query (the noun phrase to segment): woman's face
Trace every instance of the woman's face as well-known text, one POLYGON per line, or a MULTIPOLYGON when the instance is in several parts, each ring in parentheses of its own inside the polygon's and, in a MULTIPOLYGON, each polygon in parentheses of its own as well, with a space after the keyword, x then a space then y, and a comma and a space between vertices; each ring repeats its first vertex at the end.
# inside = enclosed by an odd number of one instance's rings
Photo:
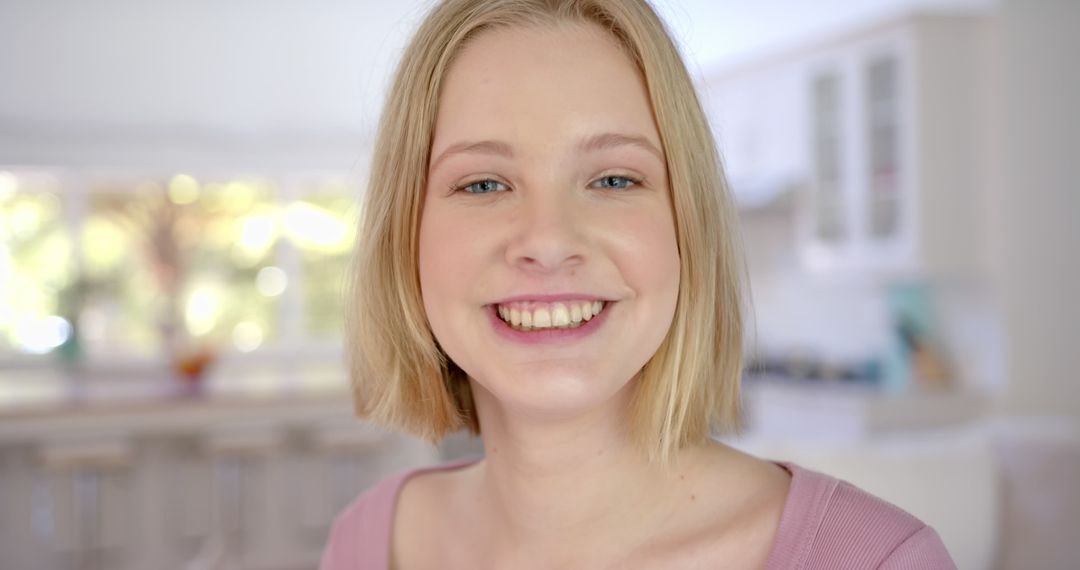
POLYGON ((482 33, 464 48, 446 76, 440 98, 420 230, 419 269, 424 305, 433 333, 449 357, 508 411, 544 417, 575 415, 613 401, 655 352, 670 328, 677 300, 680 264, 662 147, 642 79, 631 60, 601 28, 587 24, 552 27, 510 27, 482 33))

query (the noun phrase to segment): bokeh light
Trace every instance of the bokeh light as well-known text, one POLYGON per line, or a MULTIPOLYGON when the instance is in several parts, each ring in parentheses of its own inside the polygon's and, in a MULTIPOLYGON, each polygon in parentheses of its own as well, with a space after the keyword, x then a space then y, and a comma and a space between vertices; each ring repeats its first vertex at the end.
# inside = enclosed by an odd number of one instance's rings
POLYGON ((233 328, 232 335, 233 345, 242 352, 250 352, 261 346, 264 340, 264 333, 262 328, 256 323, 249 321, 242 321, 233 328))
POLYGON ((275 266, 268 266, 259 270, 256 277, 256 287, 261 294, 267 297, 275 297, 280 295, 286 290, 288 282, 288 278, 284 270, 275 266))
POLYGON ((224 302, 221 289, 215 284, 202 284, 193 289, 188 298, 185 309, 185 318, 188 330, 193 336, 203 336, 211 332, 216 325, 220 316, 224 302))
POLYGON ((300 247, 328 253, 346 251, 351 244, 349 228, 339 216, 325 209, 305 201, 297 201, 290 204, 286 210, 284 220, 285 229, 289 237, 300 247))
POLYGON ((44 354, 62 345, 72 335, 72 327, 70 322, 64 318, 53 314, 41 319, 28 320, 19 324, 17 328, 17 336, 19 344, 24 351, 37 354, 44 354))
POLYGON ((199 184, 194 177, 186 174, 178 174, 171 179, 168 185, 168 194, 169 198, 174 204, 181 205, 186 205, 194 203, 199 199, 200 193, 200 188, 199 184))

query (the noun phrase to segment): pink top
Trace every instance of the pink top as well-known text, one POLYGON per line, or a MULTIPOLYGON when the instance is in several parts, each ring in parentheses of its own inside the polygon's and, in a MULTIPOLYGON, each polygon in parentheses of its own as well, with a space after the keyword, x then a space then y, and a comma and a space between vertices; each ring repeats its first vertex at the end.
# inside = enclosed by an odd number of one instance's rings
MULTIPOLYGON (((935 531, 910 514, 843 481, 788 463, 778 463, 793 475, 776 538, 765 570, 809 569, 956 569, 955 565, 935 531)), ((322 556, 320 570, 383 570, 389 568, 392 523, 398 494, 404 483, 413 475, 438 470, 448 470, 471 464, 471 460, 405 472, 383 480, 361 495, 336 518, 322 556)))

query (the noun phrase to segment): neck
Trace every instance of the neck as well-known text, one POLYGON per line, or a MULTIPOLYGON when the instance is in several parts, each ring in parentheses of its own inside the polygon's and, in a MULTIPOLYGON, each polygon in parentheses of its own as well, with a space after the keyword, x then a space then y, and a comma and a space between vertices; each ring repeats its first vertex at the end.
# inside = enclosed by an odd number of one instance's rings
POLYGON ((597 545, 610 545, 614 550, 623 546, 627 538, 657 530, 655 525, 673 512, 674 498, 680 491, 678 482, 685 481, 701 455, 700 450, 685 451, 673 466, 651 465, 630 440, 622 410, 628 409, 629 389, 623 391, 607 406, 573 418, 530 418, 523 414, 506 414, 490 394, 474 384, 477 408, 483 426, 486 457, 477 477, 479 507, 489 522, 490 543, 501 552, 597 552, 597 545))

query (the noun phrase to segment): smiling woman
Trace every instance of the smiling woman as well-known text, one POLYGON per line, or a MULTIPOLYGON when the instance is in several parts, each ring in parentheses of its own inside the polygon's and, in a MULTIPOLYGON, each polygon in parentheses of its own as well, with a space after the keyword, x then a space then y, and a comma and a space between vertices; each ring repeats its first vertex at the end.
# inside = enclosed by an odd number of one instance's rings
MULTIPOLYGON (((506 229, 531 221, 581 227, 574 219, 590 220, 632 236, 607 236, 633 252, 637 243, 652 248, 667 247, 664 277, 677 280, 677 310, 650 333, 664 336, 663 346, 646 351, 630 426, 636 443, 650 459, 663 461, 686 442, 703 440, 712 428, 731 429, 738 425, 737 393, 741 359, 741 270, 733 210, 725 189, 710 131, 679 55, 650 7, 643 3, 567 3, 475 2, 468 7, 451 3, 434 10, 404 57, 382 121, 356 259, 349 336, 358 410, 395 426, 434 439, 465 425, 479 432, 469 376, 441 345, 452 340, 432 337, 431 289, 421 292, 422 241, 452 207, 461 211, 445 218, 453 236, 496 214, 506 229), (659 242, 637 232, 658 226, 666 232, 659 242), (504 38, 493 50, 478 43, 491 43, 484 30, 504 38), (468 66, 471 53, 490 59, 468 66), (650 216, 644 226, 631 216, 650 216), (619 22, 614 35, 603 28, 619 22), (542 45, 524 39, 539 35, 542 45), (392 382, 369 382, 390 375, 392 382), (631 34, 640 47, 631 50, 631 34), (401 328, 377 325, 390 321, 401 328)), ((482 277, 473 284, 486 307, 503 294, 602 293, 627 296, 623 279, 586 275, 568 281, 564 275, 537 282, 534 271, 523 275, 482 277)), ((604 271, 602 259, 587 262, 584 271, 604 271)))
POLYGON ((401 474, 375 486, 338 517, 324 555, 323 569, 365 568, 826 567, 952 567, 936 533, 906 513, 825 475, 748 456, 711 440, 712 433, 737 426, 742 340, 741 267, 734 216, 707 122, 679 54, 649 4, 639 0, 446 0, 431 11, 405 54, 384 112, 356 253, 347 330, 356 408, 361 416, 435 440, 463 427, 483 436, 484 459, 401 474))
MULTIPOLYGON (((481 425, 489 427, 502 416, 482 417, 487 409, 511 409, 517 418, 573 417, 592 411, 630 406, 633 379, 655 353, 672 325, 680 281, 679 255, 667 171, 648 97, 636 67, 612 37, 597 27, 562 23, 491 30, 464 45, 442 83, 426 191, 419 234, 419 273, 425 312, 438 343, 457 367, 468 374, 481 425), (599 313, 587 326, 569 329, 572 306, 587 303, 599 313), (482 197, 458 190, 488 180, 499 190, 482 197), (512 328, 514 310, 530 321, 529 330, 512 328), (487 316, 509 310, 512 326, 487 316), (580 59, 578 49, 591 56, 580 59)), ((661 441, 641 442, 663 454, 661 441)), ((659 424, 650 433, 663 434, 659 424)))

